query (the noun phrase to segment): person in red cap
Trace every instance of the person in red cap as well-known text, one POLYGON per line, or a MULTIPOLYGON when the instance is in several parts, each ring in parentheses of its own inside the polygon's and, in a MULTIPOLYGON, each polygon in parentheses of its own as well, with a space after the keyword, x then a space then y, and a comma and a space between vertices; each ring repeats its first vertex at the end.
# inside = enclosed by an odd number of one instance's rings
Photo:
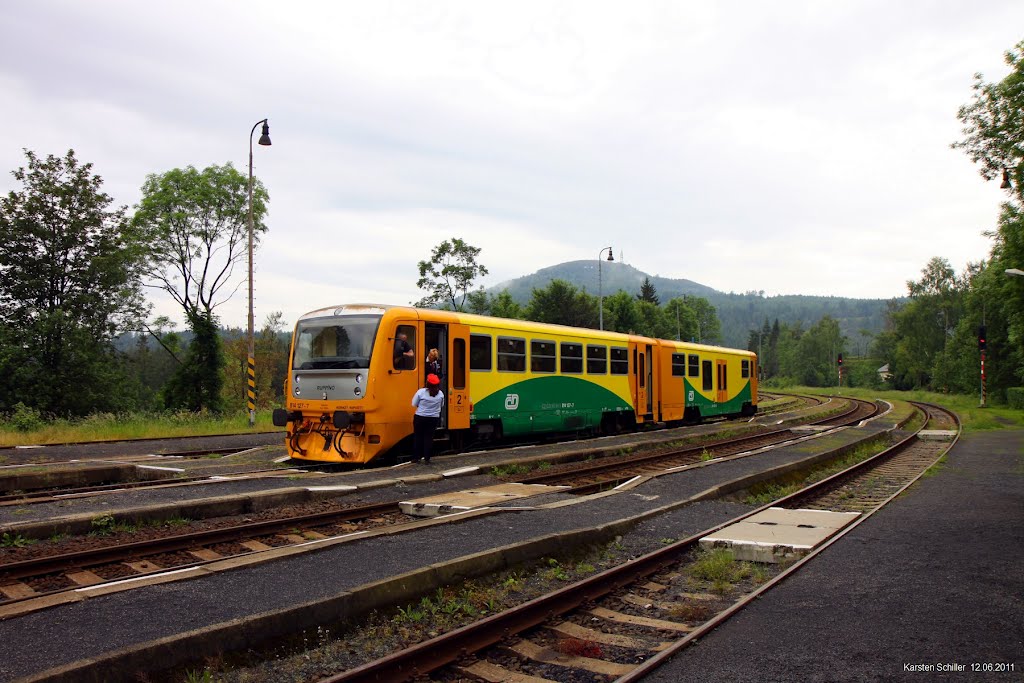
POLYGON ((444 401, 444 395, 440 388, 440 378, 435 374, 429 374, 426 379, 426 386, 415 393, 412 399, 412 404, 416 409, 414 416, 414 446, 413 461, 418 463, 421 459, 428 465, 432 454, 433 436, 439 422, 440 414, 444 401))

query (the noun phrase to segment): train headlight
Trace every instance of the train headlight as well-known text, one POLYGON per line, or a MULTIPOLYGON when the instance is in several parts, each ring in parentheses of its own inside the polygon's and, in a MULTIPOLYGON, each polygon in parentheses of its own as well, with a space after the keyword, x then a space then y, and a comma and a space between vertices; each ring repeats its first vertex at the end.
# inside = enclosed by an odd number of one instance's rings
POLYGON ((301 388, 300 386, 301 376, 295 374, 294 381, 295 384, 294 389, 294 396, 301 396, 301 388))
POLYGON ((362 392, 359 386, 355 387, 354 388, 354 393, 356 397, 361 396, 362 392))
POLYGON ((356 384, 361 384, 363 379, 362 375, 360 374, 355 375, 355 380, 356 384))

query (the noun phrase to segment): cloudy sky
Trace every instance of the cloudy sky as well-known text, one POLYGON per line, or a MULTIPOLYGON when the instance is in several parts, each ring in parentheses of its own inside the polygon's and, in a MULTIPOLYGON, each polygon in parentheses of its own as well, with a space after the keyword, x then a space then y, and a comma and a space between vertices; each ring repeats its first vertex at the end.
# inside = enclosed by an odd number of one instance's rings
MULTIPOLYGON (((304 311, 345 302, 409 303, 418 299, 416 264, 440 241, 457 236, 480 248, 488 286, 567 260, 596 259, 601 248, 612 245, 618 258, 649 274, 693 280, 723 291, 877 298, 900 297, 932 256, 946 257, 957 270, 987 256, 1002 194, 996 182, 984 182, 964 153, 949 148, 961 135, 956 109, 969 101, 975 71, 996 82, 1009 73, 1002 54, 1024 38, 1024 4, 1021 0, 637 2, 194 2, 36 1, 0 3, 0 192, 18 188, 9 172, 25 164, 23 147, 45 156, 72 149, 100 175, 117 204, 135 205, 147 173, 230 162, 245 173, 252 125, 267 116, 274 146, 255 148, 255 173, 270 190, 269 234, 256 256, 256 323, 278 310, 289 325, 304 311)), ((246 326, 245 284, 219 311, 226 325, 246 326)), ((169 303, 153 295, 157 313, 175 313, 169 303)))

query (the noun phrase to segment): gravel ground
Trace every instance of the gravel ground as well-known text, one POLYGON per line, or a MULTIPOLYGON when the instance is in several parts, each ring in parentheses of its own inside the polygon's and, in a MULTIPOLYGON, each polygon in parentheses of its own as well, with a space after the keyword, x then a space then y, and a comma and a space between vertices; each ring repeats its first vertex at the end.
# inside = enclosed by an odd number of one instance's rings
POLYGON ((645 679, 650 682, 727 680, 741 682, 794 681, 1024 681, 1024 431, 969 435, 960 441, 937 476, 929 476, 813 560, 804 569, 645 679), (942 669, 942 665, 964 666, 962 670, 942 669), (1010 664, 1015 670, 991 671, 1010 664))

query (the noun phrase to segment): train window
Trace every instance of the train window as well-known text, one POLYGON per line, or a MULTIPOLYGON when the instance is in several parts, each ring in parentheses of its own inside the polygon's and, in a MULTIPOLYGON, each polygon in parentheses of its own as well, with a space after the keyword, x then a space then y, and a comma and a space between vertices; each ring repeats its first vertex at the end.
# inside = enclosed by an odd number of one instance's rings
POLYGON ((741 361, 741 378, 749 378, 750 374, 750 361, 745 359, 741 361))
POLYGON ((702 387, 704 391, 711 391, 713 388, 712 361, 708 360, 702 361, 703 381, 702 387))
POLYGON ((616 375, 627 375, 629 370, 628 359, 628 349, 619 347, 611 347, 611 362, 610 366, 611 374, 616 375))
POLYGON ((587 371, 588 374, 607 374, 607 347, 600 345, 586 345, 587 371))
POLYGON ((456 338, 453 342, 454 357, 449 362, 449 366, 452 382, 452 388, 460 390, 465 389, 466 383, 466 344, 464 339, 456 338))
POLYGON ((575 343, 563 343, 561 345, 561 373, 582 373, 583 369, 583 348, 581 344, 575 343))
POLYGON ((470 370, 490 371, 492 368, 492 339, 490 335, 472 334, 470 340, 470 370))
POLYGON ((541 373, 552 373, 556 372, 556 344, 552 341, 531 340, 531 371, 541 373))
POLYGON ((525 339, 504 337, 498 337, 497 342, 497 369, 500 371, 521 372, 525 372, 526 368, 526 346, 525 339))
POLYGON ((368 367, 381 316, 342 316, 304 320, 297 327, 293 365, 294 369, 363 369, 368 367))
POLYGON ((397 327, 394 344, 394 368, 398 370, 414 370, 416 367, 416 327, 413 325, 400 325, 397 327))
POLYGON ((688 355, 688 377, 699 377, 700 373, 700 365, 699 356, 695 354, 688 355))
POLYGON ((672 353, 672 376, 685 376, 687 367, 686 364, 686 354, 672 353))

